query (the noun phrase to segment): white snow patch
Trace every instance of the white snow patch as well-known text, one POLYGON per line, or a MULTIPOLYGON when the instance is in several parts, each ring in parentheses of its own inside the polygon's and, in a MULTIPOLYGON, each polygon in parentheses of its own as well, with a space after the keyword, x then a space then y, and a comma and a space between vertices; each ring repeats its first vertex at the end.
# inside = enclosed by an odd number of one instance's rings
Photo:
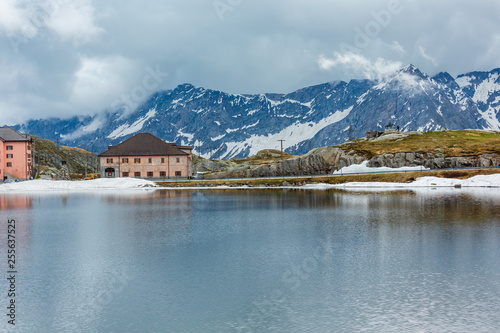
POLYGON ((458 85, 462 88, 466 87, 472 84, 471 83, 472 78, 468 76, 463 76, 461 77, 460 77, 455 80, 458 85))
POLYGON ((176 137, 184 137, 188 139, 188 141, 192 141, 194 139, 194 135, 189 133, 187 133, 181 132, 186 128, 183 128, 178 130, 178 133, 176 137))
POLYGON ((0 193, 9 192, 46 191, 66 191, 89 190, 121 189, 132 189, 158 187, 158 185, 154 182, 142 179, 132 178, 103 178, 84 181, 62 181, 40 180, 35 180, 4 184, 0 185, 0 193))
POLYGON ((91 123, 78 129, 72 133, 71 134, 63 135, 62 134, 59 136, 65 140, 73 140, 78 138, 88 133, 93 132, 99 129, 103 124, 102 120, 98 117, 96 117, 91 123))
POLYGON ((225 137, 226 135, 227 134, 224 134, 214 137, 211 138, 211 141, 216 141, 221 139, 225 137))
POLYGON ((280 101, 276 101, 266 98, 270 103, 272 107, 274 107, 285 103, 289 103, 298 104, 311 108, 311 106, 314 100, 314 97, 311 101, 304 103, 303 103, 299 101, 291 99, 287 99, 280 101))
POLYGON ((416 171, 429 170, 428 168, 420 167, 422 166, 408 167, 393 168, 385 167, 380 167, 376 168, 367 166, 368 162, 369 161, 365 161, 360 164, 354 164, 343 168, 334 172, 334 174, 351 174, 366 173, 389 172, 397 172, 412 171, 416 171))
POLYGON ((443 117, 442 111, 441 110, 442 106, 440 105, 437 110, 436 112, 443 117))
MULTIPOLYGON (((310 122, 303 123, 297 122, 290 126, 285 128, 277 133, 266 135, 254 135, 242 142, 231 142, 225 143, 228 149, 222 158, 229 158, 235 156, 247 147, 250 147, 249 156, 254 155, 259 151, 264 149, 275 148, 278 143, 278 140, 287 140, 283 142, 283 148, 285 149, 298 144, 303 141, 308 140, 315 136, 319 131, 332 124, 343 120, 352 111, 353 107, 352 106, 347 109, 342 111, 338 111, 319 121, 318 123, 310 122)), ((225 130, 229 133, 237 130, 225 130)))
POLYGON ((427 187, 454 187, 458 186, 465 187, 500 187, 500 174, 495 174, 491 175, 483 175, 475 176, 465 180, 433 177, 421 177, 411 183, 399 183, 377 182, 355 182, 331 185, 329 184, 314 184, 303 186, 309 188, 314 188, 317 186, 322 189, 333 188, 388 188, 393 189, 404 188, 427 187))
POLYGON ((487 103, 488 100, 491 94, 495 92, 500 90, 500 84, 495 82, 498 79, 499 75, 495 73, 495 74, 489 76, 489 78, 478 85, 475 90, 475 93, 472 99, 476 102, 480 102, 487 103))
POLYGON ((107 136, 107 138, 111 139, 115 139, 121 137, 131 134, 135 133, 141 130, 145 122, 156 115, 156 108, 152 109, 150 109, 147 114, 143 117, 135 121, 132 125, 128 125, 128 123, 126 123, 120 126, 107 136))
POLYGON ((247 125, 241 128, 242 129, 246 129, 254 127, 258 125, 260 121, 261 120, 256 120, 258 121, 253 124, 249 125, 247 125))
POLYGON ((222 124, 218 121, 214 121, 214 123, 215 123, 219 126, 222 124))
POLYGON ((487 111, 483 112, 479 110, 478 111, 481 115, 483 119, 488 123, 489 129, 498 130, 500 130, 500 121, 494 116, 497 112, 494 108, 490 107, 487 111))

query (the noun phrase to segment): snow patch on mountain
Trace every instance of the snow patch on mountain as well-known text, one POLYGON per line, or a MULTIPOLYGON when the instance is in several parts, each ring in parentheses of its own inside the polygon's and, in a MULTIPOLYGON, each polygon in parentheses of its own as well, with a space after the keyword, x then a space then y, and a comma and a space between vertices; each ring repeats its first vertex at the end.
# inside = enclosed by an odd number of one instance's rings
POLYGON ((176 138, 183 137, 187 138, 188 140, 188 142, 190 142, 194 139, 194 135, 192 134, 183 132, 183 130, 186 128, 182 128, 177 131, 178 134, 177 134, 176 138))
POLYGON ((150 109, 149 111, 144 117, 140 118, 131 125, 127 123, 124 124, 120 126, 115 130, 107 136, 107 138, 112 139, 116 139, 122 137, 139 132, 143 127, 145 122, 150 119, 154 117, 156 114, 156 109, 150 109))
POLYGON ((323 119, 316 123, 312 122, 301 123, 297 121, 292 125, 287 127, 276 133, 265 135, 253 135, 242 142, 232 142, 226 143, 227 149, 226 153, 223 156, 223 158, 230 158, 236 156, 242 151, 249 148, 249 156, 254 155, 259 151, 264 149, 277 148, 273 146, 280 141, 278 140, 284 140, 283 145, 284 149, 294 146, 304 141, 309 140, 315 136, 319 131, 332 124, 339 122, 349 115, 353 108, 352 106, 342 111, 338 111, 323 119))
POLYGON ((476 88, 475 93, 472 99, 476 102, 480 102, 487 103, 488 99, 490 98, 491 94, 497 91, 500 91, 500 84, 496 82, 499 76, 498 74, 492 74, 487 80, 480 83, 476 88))
POLYGON ((59 136, 64 140, 73 140, 77 139, 86 134, 91 133, 98 130, 104 124, 103 120, 99 117, 94 118, 92 122, 87 125, 84 126, 71 133, 66 135, 62 134, 59 136))

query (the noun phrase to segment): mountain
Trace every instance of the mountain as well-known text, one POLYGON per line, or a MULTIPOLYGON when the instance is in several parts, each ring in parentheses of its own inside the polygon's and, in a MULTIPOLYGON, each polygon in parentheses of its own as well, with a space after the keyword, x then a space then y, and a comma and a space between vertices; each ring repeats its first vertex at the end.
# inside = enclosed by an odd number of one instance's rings
POLYGON ((171 90, 154 93, 132 113, 124 114, 121 109, 92 116, 75 117, 68 119, 47 119, 31 120, 14 127, 20 131, 36 135, 71 146, 76 146, 98 153, 104 151, 108 145, 115 145, 139 132, 148 132, 165 140, 194 146, 197 153, 201 150, 203 157, 243 157, 254 154, 263 149, 280 149, 281 140, 286 151, 295 154, 305 153, 311 148, 342 143, 352 138, 364 137, 369 130, 384 130, 389 123, 403 131, 429 131, 443 129, 489 129, 500 130, 500 93, 499 68, 489 72, 477 72, 461 75, 456 79, 447 73, 441 73, 431 78, 412 64, 379 81, 365 80, 337 81, 304 88, 288 94, 233 94, 182 84, 171 90))

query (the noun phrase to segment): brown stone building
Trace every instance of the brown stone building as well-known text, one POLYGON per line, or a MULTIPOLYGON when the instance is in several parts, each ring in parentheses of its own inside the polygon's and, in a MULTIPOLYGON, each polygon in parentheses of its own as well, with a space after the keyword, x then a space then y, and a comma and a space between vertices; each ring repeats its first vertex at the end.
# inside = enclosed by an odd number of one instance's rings
POLYGON ((187 177, 191 176, 191 166, 192 162, 191 155, 192 147, 188 146, 178 146, 174 143, 168 143, 148 133, 140 133, 115 146, 109 146, 107 150, 99 155, 101 168, 101 177, 105 178, 124 177, 159 178, 166 178, 187 177))

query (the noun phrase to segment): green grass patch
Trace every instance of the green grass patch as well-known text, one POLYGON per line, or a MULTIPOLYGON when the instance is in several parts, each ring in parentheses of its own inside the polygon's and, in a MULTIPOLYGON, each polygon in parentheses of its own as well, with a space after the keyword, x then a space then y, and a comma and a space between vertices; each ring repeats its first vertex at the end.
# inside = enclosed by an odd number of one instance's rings
POLYGON ((426 153, 442 154, 447 157, 478 156, 487 153, 500 153, 500 134, 496 133, 474 130, 464 130, 462 131, 445 131, 427 132, 420 134, 411 134, 406 137, 380 141, 366 140, 358 140, 341 145, 345 151, 353 150, 360 155, 368 159, 378 155, 390 153, 392 154, 400 152, 409 153, 413 152, 426 153))

